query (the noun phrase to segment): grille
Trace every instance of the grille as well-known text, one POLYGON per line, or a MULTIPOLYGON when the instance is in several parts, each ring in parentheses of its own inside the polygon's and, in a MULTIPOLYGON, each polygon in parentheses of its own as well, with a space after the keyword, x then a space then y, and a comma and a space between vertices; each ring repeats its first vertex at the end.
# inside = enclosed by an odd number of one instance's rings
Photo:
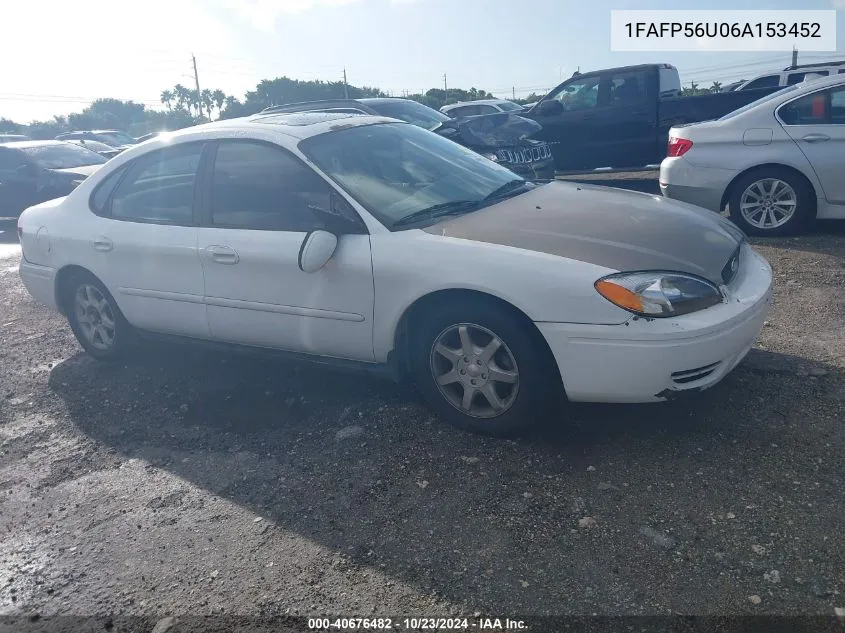
POLYGON ((547 144, 543 143, 535 146, 513 149, 501 149, 496 152, 496 156, 499 162, 514 164, 523 164, 551 158, 551 152, 550 148, 547 144))
POLYGON ((721 361, 701 367, 671 373, 672 380, 677 384, 681 384, 681 385, 693 382, 706 378, 714 372, 721 363, 721 361))
POLYGON ((740 245, 733 253, 725 265, 721 272, 721 277, 725 286, 731 283, 735 277, 739 269, 740 261, 740 256, 742 245, 740 245))

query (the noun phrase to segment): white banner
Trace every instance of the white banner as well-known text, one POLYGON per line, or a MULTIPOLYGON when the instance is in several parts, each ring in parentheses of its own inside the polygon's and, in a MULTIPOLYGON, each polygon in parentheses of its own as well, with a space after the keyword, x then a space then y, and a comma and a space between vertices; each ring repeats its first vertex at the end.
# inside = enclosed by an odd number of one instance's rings
POLYGON ((795 48, 802 52, 817 51, 836 51, 836 10, 611 10, 611 50, 621 52, 694 51, 725 52, 790 51, 795 48))

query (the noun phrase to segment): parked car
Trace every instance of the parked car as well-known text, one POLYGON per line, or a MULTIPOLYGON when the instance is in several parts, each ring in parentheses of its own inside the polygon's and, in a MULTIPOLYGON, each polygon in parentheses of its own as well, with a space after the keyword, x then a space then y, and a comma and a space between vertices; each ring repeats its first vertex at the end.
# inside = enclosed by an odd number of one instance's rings
POLYGON ((98 154, 75 144, 59 141, 21 141, 0 144, 0 217, 17 217, 25 208, 43 201, 66 195, 106 161, 98 154))
POLYGON ((716 121, 671 128, 668 149, 669 156, 661 164, 660 185, 663 196, 692 203, 718 212, 728 206, 733 219, 745 232, 756 235, 780 235, 800 232, 815 218, 845 219, 845 76, 837 76, 786 88, 716 121))
POLYGON ((81 139, 71 139, 67 141, 86 148, 97 153, 106 158, 111 158, 123 151, 123 148, 116 148, 101 142, 97 141, 81 139))
POLYGON ((23 135, 19 134, 5 133, 0 133, 0 143, 4 143, 20 141, 24 141, 31 140, 30 137, 23 135))
POLYGON ((22 247, 20 275, 31 296, 65 314, 79 342, 95 359, 118 359, 139 334, 305 356, 322 363, 412 376, 432 407, 445 419, 463 428, 490 433, 507 433, 544 414, 564 393, 571 401, 652 402, 695 392, 717 383, 743 358, 761 329, 771 297, 772 270, 733 224, 713 213, 650 195, 558 181, 536 185, 468 149, 418 127, 387 118, 339 113, 278 113, 217 122, 172 133, 167 141, 153 140, 118 155, 66 197, 25 210, 18 223, 22 247))
POLYGON ((526 178, 539 180, 555 178, 554 165, 550 147, 544 142, 533 139, 542 130, 537 123, 513 114, 503 113, 454 120, 442 113, 412 100, 396 98, 364 98, 355 100, 325 100, 268 107, 264 112, 338 112, 377 115, 395 118, 427 129, 470 148, 526 178))
POLYGON ((137 140, 124 132, 117 130, 89 130, 87 131, 76 131, 59 135, 55 138, 58 140, 88 140, 101 142, 116 148, 125 148, 137 144, 137 140))
POLYGON ((485 99, 466 102, 459 102, 441 107, 440 112, 454 118, 487 114, 494 114, 500 112, 512 112, 517 114, 523 110, 523 106, 507 100, 501 99, 485 99))
POLYGON ((646 64, 578 74, 559 85, 522 116, 534 119, 544 127, 538 138, 551 143, 557 170, 580 170, 607 167, 636 167, 658 163, 664 158, 669 127, 676 125, 716 118, 770 93, 777 89, 744 91, 681 97, 679 76, 676 68, 667 64, 646 64))
POLYGON ((776 88, 801 83, 811 76, 815 78, 841 74, 845 74, 845 60, 822 63, 789 66, 780 71, 763 74, 741 83, 734 89, 740 91, 766 88, 776 88))

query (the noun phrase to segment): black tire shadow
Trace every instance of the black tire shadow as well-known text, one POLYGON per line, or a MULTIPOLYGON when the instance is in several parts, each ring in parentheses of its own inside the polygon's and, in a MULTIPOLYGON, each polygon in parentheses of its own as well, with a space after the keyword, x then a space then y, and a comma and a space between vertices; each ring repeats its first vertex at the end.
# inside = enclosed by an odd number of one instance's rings
MULTIPOLYGON (((122 366, 100 364, 81 353, 52 369, 49 385, 64 401, 74 423, 87 435, 129 457, 140 458, 265 517, 284 530, 292 531, 407 583, 457 603, 527 614, 599 611, 619 602, 622 592, 631 608, 647 604, 655 592, 667 597, 685 593, 716 608, 725 586, 718 578, 723 566, 701 566, 695 575, 679 580, 669 558, 657 558, 636 532, 664 508, 674 508, 663 526, 692 547, 726 547, 720 534, 709 534, 703 504, 726 504, 750 489, 749 481, 766 480, 770 466, 765 447, 792 430, 763 421, 773 416, 800 420, 806 398, 828 397, 825 384, 803 395, 788 387, 803 359, 756 352, 720 385, 689 400, 656 405, 622 406, 577 405, 518 440, 500 440, 471 435, 443 426, 418 404, 411 390, 365 376, 347 375, 309 366, 186 348, 170 349, 153 346, 122 366), (719 485, 699 487, 687 482, 692 472, 707 472, 719 485), (599 516, 598 528, 583 530, 577 522, 585 516, 599 516), (678 481, 678 490, 662 485, 654 492, 651 485, 663 480, 678 481), (250 454, 248 470, 235 456, 250 454)), ((842 384, 838 370, 827 368, 825 380, 842 384)))

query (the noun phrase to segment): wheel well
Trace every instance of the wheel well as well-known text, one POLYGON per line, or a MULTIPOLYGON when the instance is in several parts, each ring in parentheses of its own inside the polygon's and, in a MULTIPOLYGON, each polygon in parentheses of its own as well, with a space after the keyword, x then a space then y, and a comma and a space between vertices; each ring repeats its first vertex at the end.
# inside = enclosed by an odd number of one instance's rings
POLYGON ((447 289, 434 292, 419 298, 408 307, 400 318, 394 336, 394 347, 390 354, 390 360, 403 378, 409 376, 411 369, 411 349, 409 333, 414 330, 415 323, 437 304, 461 302, 493 304, 510 313, 524 324, 534 342, 551 363, 560 378, 557 363, 545 339, 533 321, 521 310, 505 300, 484 292, 466 289, 447 289))
POLYGON ((735 185, 740 179, 753 172, 773 168, 785 170, 793 174, 807 186, 812 195, 814 209, 817 194, 811 181, 800 171, 796 168, 781 164, 775 163, 769 163, 760 165, 747 169, 736 176, 728 185, 722 197, 720 206, 720 210, 724 210, 728 204, 735 185))
POLYGON ((90 271, 83 267, 75 265, 67 265, 59 270, 56 275, 55 282, 55 298, 57 307, 62 315, 67 316, 68 312, 68 307, 65 303, 67 298, 65 290, 65 285, 74 274, 82 273, 94 276, 90 271))

